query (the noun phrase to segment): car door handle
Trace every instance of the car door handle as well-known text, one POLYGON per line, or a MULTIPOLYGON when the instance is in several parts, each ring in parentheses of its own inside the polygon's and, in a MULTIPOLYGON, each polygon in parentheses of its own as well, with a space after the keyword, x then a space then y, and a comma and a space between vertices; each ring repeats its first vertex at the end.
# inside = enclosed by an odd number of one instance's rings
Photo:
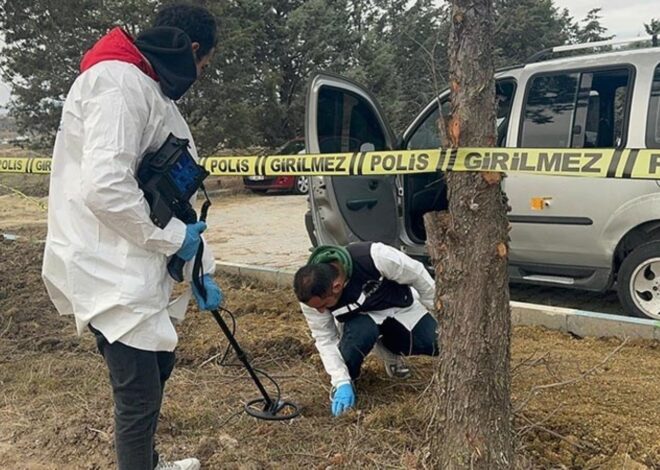
POLYGON ((377 199, 358 199, 347 201, 346 205, 349 210, 353 211, 357 211, 363 208, 372 209, 377 203, 377 199))

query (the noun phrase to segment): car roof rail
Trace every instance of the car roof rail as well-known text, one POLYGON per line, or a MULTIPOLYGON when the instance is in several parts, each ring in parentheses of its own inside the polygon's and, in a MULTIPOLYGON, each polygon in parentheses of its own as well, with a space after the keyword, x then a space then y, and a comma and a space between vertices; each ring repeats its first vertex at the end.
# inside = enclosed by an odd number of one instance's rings
POLYGON ((658 47, 658 36, 656 35, 651 36, 623 39, 614 39, 576 44, 565 45, 544 49, 534 54, 527 59, 525 63, 534 63, 548 58, 554 54, 564 52, 573 51, 624 44, 628 44, 651 41, 652 47, 658 47))

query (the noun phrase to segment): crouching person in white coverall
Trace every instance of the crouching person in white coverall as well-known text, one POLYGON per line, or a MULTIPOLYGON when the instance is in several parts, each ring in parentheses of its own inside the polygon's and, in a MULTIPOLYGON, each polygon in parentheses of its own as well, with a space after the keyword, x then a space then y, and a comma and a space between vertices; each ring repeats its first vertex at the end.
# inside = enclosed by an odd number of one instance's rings
POLYGON ((396 249, 381 243, 362 242, 350 244, 346 247, 322 246, 315 249, 306 265, 298 270, 294 278, 294 290, 310 329, 324 366, 331 379, 332 386, 331 409, 334 417, 355 406, 356 397, 353 382, 359 377, 362 364, 368 353, 374 348, 384 363, 387 374, 392 377, 405 378, 410 372, 403 360, 404 355, 438 355, 437 322, 429 312, 433 311, 435 283, 423 265, 396 249))
MULTIPOLYGON (((201 467, 194 457, 172 463, 160 458, 155 450, 154 440, 165 384, 173 369, 178 338, 171 318, 183 319, 191 295, 189 290, 181 297, 170 303, 173 284, 166 269, 168 258, 175 254, 187 261, 192 260, 202 239, 205 223, 187 225, 174 218, 162 229, 152 223, 148 204, 135 179, 136 170, 143 156, 158 149, 171 134, 190 141, 190 154, 197 158, 190 131, 175 103, 196 80, 212 56, 216 42, 216 21, 210 12, 201 6, 171 5, 163 8, 156 17, 153 28, 145 30, 135 39, 117 27, 97 42, 83 57, 81 70, 66 99, 54 149, 49 199, 48 233, 44 256, 43 277, 51 299, 60 313, 74 315, 79 335, 88 328, 95 334, 98 347, 108 366, 115 407, 115 445, 119 470, 195 470, 201 467)), ((211 277, 215 260, 207 247, 203 261, 206 298, 193 291, 201 310, 215 309, 222 302, 222 293, 211 277)), ((184 269, 189 273, 191 262, 184 269)))

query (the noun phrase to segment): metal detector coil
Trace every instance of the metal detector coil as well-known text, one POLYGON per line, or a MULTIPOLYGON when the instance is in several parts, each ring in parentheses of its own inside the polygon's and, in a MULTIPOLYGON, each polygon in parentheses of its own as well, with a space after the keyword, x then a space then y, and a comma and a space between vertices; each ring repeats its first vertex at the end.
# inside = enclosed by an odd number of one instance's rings
POLYGON ((244 405, 246 413, 256 418, 266 420, 280 421, 292 419, 300 415, 300 410, 296 404, 286 401, 271 402, 270 407, 265 397, 263 398, 258 398, 250 401, 244 405), (279 414, 283 412, 285 414, 279 414))
MULTIPOLYGON (((292 419, 298 417, 301 411, 297 405, 291 402, 280 400, 279 386, 271 379, 277 388, 277 399, 273 399, 263 385, 257 374, 257 372, 251 365, 247 356, 240 346, 232 332, 220 314, 218 310, 213 310, 211 313, 230 343, 236 354, 260 392, 262 397, 251 400, 245 404, 244 409, 249 415, 262 420, 280 421, 292 419)), ((199 282, 196 286, 202 296, 206 294, 203 283, 199 282)), ((195 275, 193 283, 199 278, 195 275)))

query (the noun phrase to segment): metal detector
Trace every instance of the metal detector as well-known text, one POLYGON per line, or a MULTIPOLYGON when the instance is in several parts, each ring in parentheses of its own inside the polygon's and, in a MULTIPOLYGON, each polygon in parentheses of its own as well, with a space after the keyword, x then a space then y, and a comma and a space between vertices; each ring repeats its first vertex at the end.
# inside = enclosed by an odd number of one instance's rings
MULTIPOLYGON (((242 350, 233 333, 218 310, 212 310, 211 313, 225 335, 228 341, 260 392, 262 397, 248 401, 244 406, 245 411, 250 415, 256 418, 266 420, 287 420, 292 419, 300 415, 300 408, 292 402, 281 400, 280 389, 277 383, 265 372, 254 369, 250 363, 246 353, 242 350), (275 400, 270 396, 259 378, 258 373, 262 373, 266 377, 274 384, 277 390, 277 396, 275 400)), ((206 290, 202 281, 203 273, 202 260, 204 245, 200 243, 193 267, 193 282, 199 293, 205 298, 206 290)), ((200 186, 207 200, 203 203, 199 220, 205 222, 211 203, 203 185, 200 186)))
MULTIPOLYGON (((170 134, 163 145, 155 152, 144 155, 136 176, 140 188, 144 193, 150 208, 150 216, 155 225, 163 229, 173 216, 188 224, 197 223, 197 215, 189 202, 194 193, 199 189, 203 190, 206 200, 202 206, 199 220, 205 222, 211 203, 202 182, 209 174, 202 166, 198 165, 188 151, 189 141, 185 139, 180 139, 170 134)), ((262 397, 251 400, 245 404, 245 411, 255 418, 267 420, 287 420, 299 416, 301 410, 296 404, 281 400, 279 385, 265 372, 253 368, 248 358, 220 313, 221 309, 233 316, 230 311, 222 308, 211 312, 241 362, 259 390, 262 397), (277 390, 277 398, 273 399, 268 393, 258 376, 259 373, 270 380, 277 390)), ((204 244, 200 243, 193 266, 193 282, 201 296, 206 297, 206 292, 202 280, 203 275, 202 262, 204 244)), ((173 256, 168 263, 168 273, 177 282, 183 281, 183 269, 185 262, 177 256, 173 256)))

